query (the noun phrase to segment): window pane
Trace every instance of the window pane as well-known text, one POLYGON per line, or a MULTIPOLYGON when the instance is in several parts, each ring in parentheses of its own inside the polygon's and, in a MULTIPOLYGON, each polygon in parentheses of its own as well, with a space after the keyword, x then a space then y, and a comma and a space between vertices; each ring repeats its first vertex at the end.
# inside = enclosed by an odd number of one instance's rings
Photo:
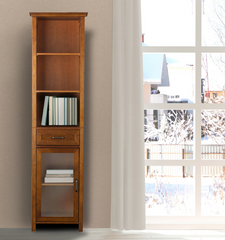
POLYGON ((225 144, 225 110, 202 110, 201 113, 201 137, 202 159, 205 160, 214 160, 212 159, 220 160, 225 159, 225 148, 224 150, 225 144))
POLYGON ((201 168, 201 172, 202 186, 201 198, 202 206, 201 204, 202 215, 207 216, 225 216, 225 167, 223 166, 204 166, 201 168))
POLYGON ((142 31, 145 35, 145 44, 149 46, 195 46, 195 0, 156 0, 142 0, 142 31))
POLYGON ((143 67, 144 89, 144 95, 145 103, 194 103, 195 79, 195 54, 191 53, 169 53, 163 54, 143 53, 143 67))
POLYGON ((223 0, 203 0, 202 3, 202 45, 205 46, 224 46, 225 44, 225 29, 224 25, 225 19, 225 1, 223 0))
POLYGON ((225 54, 219 53, 213 53, 211 54, 206 53, 202 54, 202 71, 201 88, 202 102, 207 103, 224 103, 225 101, 225 54))
POLYGON ((146 216, 165 216, 190 215, 194 215, 195 208, 194 191, 194 166, 146 166, 146 180, 145 184, 146 198, 146 216))
POLYGON ((144 131, 145 141, 145 155, 146 159, 193 159, 194 146, 193 142, 194 134, 193 120, 194 122, 193 110, 155 110, 149 109, 144 111, 145 117, 145 127, 144 131))

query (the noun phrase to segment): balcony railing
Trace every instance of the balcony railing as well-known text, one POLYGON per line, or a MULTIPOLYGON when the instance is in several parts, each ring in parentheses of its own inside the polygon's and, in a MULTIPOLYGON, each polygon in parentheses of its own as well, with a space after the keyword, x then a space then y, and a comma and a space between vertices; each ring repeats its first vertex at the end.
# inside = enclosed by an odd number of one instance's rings
MULTIPOLYGON (((151 160, 164 160, 162 159, 171 160, 182 160, 193 159, 193 154, 194 146, 190 144, 181 145, 175 144, 171 145, 167 144, 151 144, 147 143, 149 144, 145 144, 145 158, 151 160)), ((193 176, 193 168, 189 168, 185 166, 169 167, 171 166, 146 166, 146 176, 154 172, 154 176, 156 174, 171 177, 178 177, 193 176)), ((225 159, 225 145, 214 145, 201 145, 201 160, 220 160, 225 159)), ((225 167, 221 166, 203 166, 202 169, 202 176, 211 176, 220 174, 224 172, 225 174, 225 167)), ((206 164, 207 165, 207 161, 206 164)))

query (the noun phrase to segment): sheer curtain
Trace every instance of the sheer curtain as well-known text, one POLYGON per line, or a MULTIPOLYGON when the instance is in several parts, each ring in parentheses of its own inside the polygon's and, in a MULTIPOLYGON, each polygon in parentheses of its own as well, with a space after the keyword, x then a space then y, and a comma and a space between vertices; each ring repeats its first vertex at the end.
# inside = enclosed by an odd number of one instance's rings
POLYGON ((144 118, 143 95, 143 75, 142 52, 141 9, 141 5, 140 0, 113 0, 113 60, 112 93, 112 151, 111 182, 112 186, 111 197, 111 228, 121 230, 138 230, 145 229, 145 191, 144 158, 144 118))

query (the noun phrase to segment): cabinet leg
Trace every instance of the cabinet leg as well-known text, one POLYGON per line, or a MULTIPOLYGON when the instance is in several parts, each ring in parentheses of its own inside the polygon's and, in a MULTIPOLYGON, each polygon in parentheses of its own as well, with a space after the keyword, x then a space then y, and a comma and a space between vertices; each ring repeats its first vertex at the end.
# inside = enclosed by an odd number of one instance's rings
POLYGON ((36 223, 32 223, 32 231, 36 231, 36 223))
POLYGON ((83 223, 80 223, 79 226, 79 232, 83 232, 83 223))

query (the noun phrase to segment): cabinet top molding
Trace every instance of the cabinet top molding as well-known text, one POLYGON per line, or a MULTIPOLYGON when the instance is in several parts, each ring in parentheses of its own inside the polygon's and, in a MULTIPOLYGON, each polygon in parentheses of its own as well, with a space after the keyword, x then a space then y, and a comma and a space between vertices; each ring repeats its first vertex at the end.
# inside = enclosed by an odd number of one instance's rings
POLYGON ((88 14, 88 12, 29 12, 30 16, 35 17, 86 17, 88 14))

